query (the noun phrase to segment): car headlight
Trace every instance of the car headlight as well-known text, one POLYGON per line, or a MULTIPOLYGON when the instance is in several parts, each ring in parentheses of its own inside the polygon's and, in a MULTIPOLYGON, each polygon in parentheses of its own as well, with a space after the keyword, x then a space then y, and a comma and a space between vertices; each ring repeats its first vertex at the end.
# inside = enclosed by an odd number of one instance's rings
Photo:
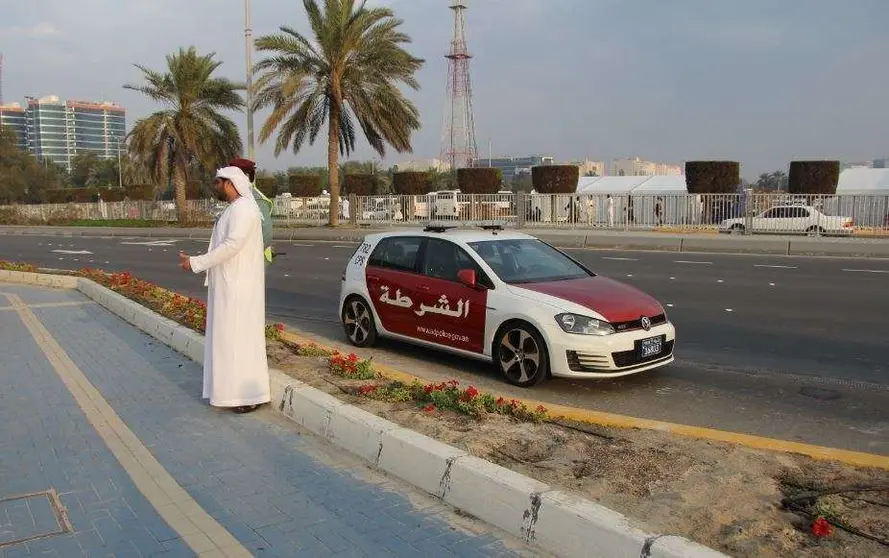
POLYGON ((564 331, 568 333, 588 335, 597 335, 602 336, 615 333, 614 328, 607 322, 576 314, 567 313, 555 316, 556 321, 564 331))

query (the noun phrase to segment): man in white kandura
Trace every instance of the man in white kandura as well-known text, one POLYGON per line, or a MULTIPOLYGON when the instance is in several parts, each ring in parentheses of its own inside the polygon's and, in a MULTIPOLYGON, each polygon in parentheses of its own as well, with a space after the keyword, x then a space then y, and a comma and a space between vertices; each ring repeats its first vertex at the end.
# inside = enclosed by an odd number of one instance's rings
POLYGON ((248 413, 271 399, 265 336, 265 268, 260 210, 253 196, 249 179, 241 169, 232 166, 219 169, 216 174, 215 189, 218 198, 229 203, 213 228, 208 253, 198 256, 188 256, 180 251, 180 264, 183 269, 199 273, 207 270, 208 302, 204 362, 203 397, 216 407, 232 407, 235 413, 248 413))

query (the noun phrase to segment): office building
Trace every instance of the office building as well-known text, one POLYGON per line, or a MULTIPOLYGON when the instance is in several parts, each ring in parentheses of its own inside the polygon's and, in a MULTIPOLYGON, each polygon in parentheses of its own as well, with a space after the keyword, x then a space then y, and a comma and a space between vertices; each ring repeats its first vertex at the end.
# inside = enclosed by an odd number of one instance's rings
POLYGON ((503 182, 511 182, 517 177, 531 174, 531 168, 535 166, 554 165, 554 160, 553 156, 535 155, 519 157, 508 157, 488 158, 480 157, 478 162, 479 166, 488 166, 502 170, 503 182))
POLYGON ((94 153, 101 159, 116 159, 126 132, 126 116, 124 107, 110 102, 95 102, 71 100, 63 102, 56 95, 39 98, 29 97, 27 107, 24 111, 25 134, 28 150, 42 161, 50 161, 71 172, 74 159, 79 154, 94 153))
POLYGON ((12 131, 16 138, 16 144, 20 149, 27 150, 29 145, 27 110, 17 103, 0 105, 0 126, 12 131))
POLYGON ((613 159, 611 174, 613 176, 663 176, 667 175, 680 176, 684 174, 684 167, 681 165, 674 165, 643 160, 638 157, 633 158, 619 159, 613 159))

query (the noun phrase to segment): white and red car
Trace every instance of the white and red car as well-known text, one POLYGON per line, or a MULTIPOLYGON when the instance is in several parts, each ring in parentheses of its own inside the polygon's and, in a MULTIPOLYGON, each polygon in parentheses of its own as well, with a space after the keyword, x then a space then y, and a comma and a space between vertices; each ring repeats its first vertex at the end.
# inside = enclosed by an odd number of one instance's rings
POLYGON ((578 261, 535 237, 494 227, 455 230, 451 227, 428 227, 422 231, 386 232, 367 236, 350 259, 343 274, 340 299, 341 320, 350 343, 359 347, 371 346, 380 335, 495 363, 508 382, 523 387, 535 386, 548 377, 609 378, 642 372, 672 363, 675 331, 659 301, 635 288, 593 273, 578 261))

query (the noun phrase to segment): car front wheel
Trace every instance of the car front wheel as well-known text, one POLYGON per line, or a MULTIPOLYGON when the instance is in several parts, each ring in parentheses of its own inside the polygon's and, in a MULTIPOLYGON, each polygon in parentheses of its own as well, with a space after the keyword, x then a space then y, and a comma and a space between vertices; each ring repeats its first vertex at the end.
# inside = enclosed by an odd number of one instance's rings
POLYGON ((494 342, 494 360, 500 372, 510 384, 520 387, 533 387, 544 381, 549 374, 549 366, 547 350, 543 339, 535 329, 524 323, 519 322, 508 325, 501 330, 494 342))
POLYGON ((355 296, 346 300, 342 314, 342 320, 345 333, 350 343, 357 347, 367 347, 375 344, 377 337, 377 333, 372 312, 363 298, 355 296))

